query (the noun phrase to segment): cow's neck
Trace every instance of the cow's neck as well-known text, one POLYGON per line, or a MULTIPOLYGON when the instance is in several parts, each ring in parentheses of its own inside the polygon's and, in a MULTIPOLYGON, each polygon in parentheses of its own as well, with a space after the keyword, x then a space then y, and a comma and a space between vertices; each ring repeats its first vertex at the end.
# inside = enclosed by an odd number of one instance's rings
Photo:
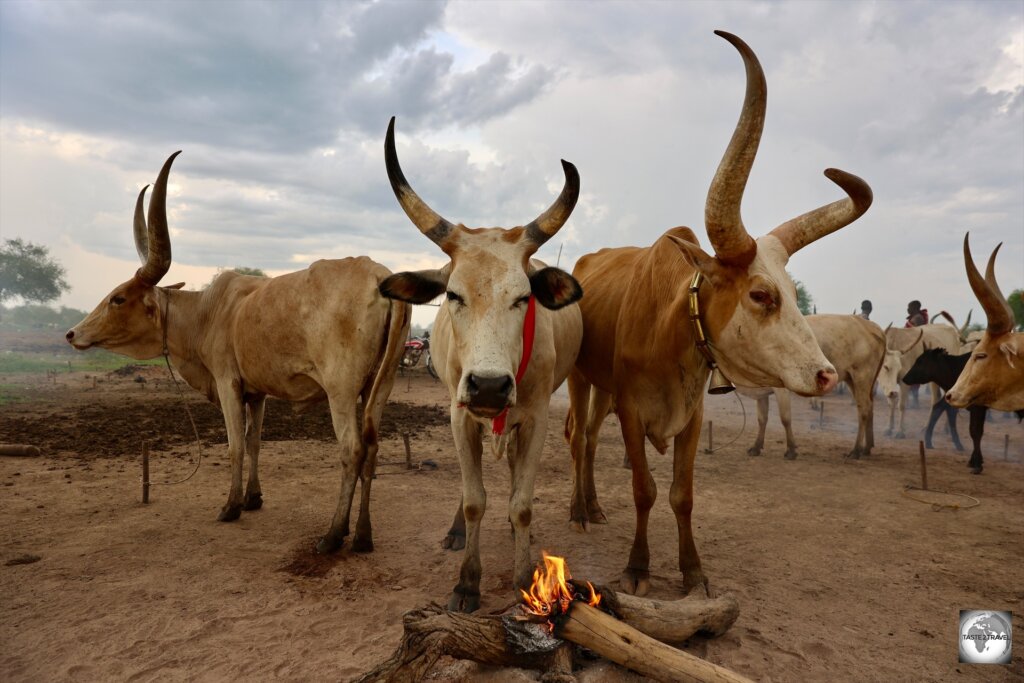
POLYGON ((165 336, 165 344, 172 365, 191 387, 203 393, 212 401, 217 403, 214 379, 202 357, 202 347, 205 336, 206 322, 203 314, 204 302, 203 292, 163 289, 160 296, 161 318, 165 336))

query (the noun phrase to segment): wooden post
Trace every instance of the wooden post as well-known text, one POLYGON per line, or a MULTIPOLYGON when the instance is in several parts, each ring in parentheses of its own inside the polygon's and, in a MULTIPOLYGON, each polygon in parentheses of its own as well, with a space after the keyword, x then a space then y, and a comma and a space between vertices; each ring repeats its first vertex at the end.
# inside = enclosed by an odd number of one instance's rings
POLYGON ((149 463, 149 456, 148 443, 144 440, 142 444, 142 501, 144 505, 149 503, 150 480, 149 463))
POLYGON ((919 441, 920 462, 922 482, 922 490, 928 491, 926 461, 924 441, 919 441))
POLYGON ((711 454, 713 451, 713 423, 710 419, 708 422, 708 436, 707 441, 708 441, 706 449, 704 451, 705 454, 711 454))
POLYGON ((822 399, 819 403, 819 427, 823 426, 824 419, 825 405, 824 401, 822 399))
POLYGON ((25 457, 37 457, 41 455, 41 450, 37 447, 33 445, 19 444, 0 444, 0 456, 25 457))
POLYGON ((72 367, 71 362, 69 359, 67 362, 68 367, 68 371, 69 373, 72 372, 72 367))
POLYGON ((618 664, 659 681, 674 681, 694 683, 749 683, 750 679, 665 644, 597 609, 577 600, 571 603, 565 615, 555 619, 554 635, 582 646, 618 664))
POLYGON ((1004 435, 1004 461, 1009 459, 1008 458, 1009 442, 1010 438, 1008 433, 1004 435))
POLYGON ((95 390, 97 387, 97 378, 98 377, 94 376, 92 378, 92 388, 95 390))
POLYGON ((410 438, 408 433, 403 433, 402 436, 404 444, 405 453, 406 457, 406 469, 413 469, 411 455, 410 438))

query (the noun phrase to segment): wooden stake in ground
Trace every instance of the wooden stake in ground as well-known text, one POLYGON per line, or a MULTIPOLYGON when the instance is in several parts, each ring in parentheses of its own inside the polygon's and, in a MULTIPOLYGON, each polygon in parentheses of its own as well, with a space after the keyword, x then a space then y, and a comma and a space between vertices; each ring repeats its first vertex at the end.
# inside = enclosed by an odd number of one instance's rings
POLYGON ((413 469, 411 455, 410 438, 408 433, 403 433, 402 436, 404 444, 405 453, 406 459, 406 469, 413 469))
POLYGON ((925 446, 923 441, 919 441, 920 462, 922 482, 922 490, 928 491, 927 474, 926 463, 925 446))
POLYGON ((142 504, 149 504, 150 479, 149 464, 149 456, 148 443, 143 440, 142 447, 142 504))
POLYGON ((708 436, 707 440, 708 442, 707 447, 704 451, 705 454, 711 454, 713 451, 713 423, 710 419, 708 422, 708 436))
POLYGON ((1009 442, 1010 438, 1008 433, 1004 435, 1004 461, 1009 459, 1008 458, 1009 442))
POLYGON ((558 637, 580 645, 627 668, 660 681, 695 683, 751 683, 749 679, 709 662, 672 647, 652 638, 623 622, 577 599, 571 603, 565 614, 555 619, 554 634, 558 637))

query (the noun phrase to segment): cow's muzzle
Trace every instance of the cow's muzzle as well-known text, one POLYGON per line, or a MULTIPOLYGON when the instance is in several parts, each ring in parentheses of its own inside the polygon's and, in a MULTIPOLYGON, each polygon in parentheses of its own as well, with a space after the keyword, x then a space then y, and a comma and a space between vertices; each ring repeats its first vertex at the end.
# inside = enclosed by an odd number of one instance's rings
POLYGON ((72 346, 78 350, 85 350, 91 347, 92 343, 84 343, 77 339, 75 330, 72 328, 66 333, 65 338, 72 346))
POLYGON ((466 384, 468 395, 467 409, 478 416, 492 418, 501 413, 509 404, 510 398, 515 385, 513 377, 507 374, 495 376, 483 376, 469 373, 466 384))

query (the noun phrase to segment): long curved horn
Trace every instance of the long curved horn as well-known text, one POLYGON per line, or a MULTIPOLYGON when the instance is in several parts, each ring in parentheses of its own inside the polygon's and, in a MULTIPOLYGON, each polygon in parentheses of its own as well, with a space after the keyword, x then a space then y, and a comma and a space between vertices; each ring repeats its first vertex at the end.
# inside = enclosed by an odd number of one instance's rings
POLYGON ((709 238, 718 258, 726 263, 748 264, 756 252, 756 244, 744 227, 741 216, 742 197, 759 144, 764 124, 767 96, 766 79, 757 57, 747 44, 735 35, 717 29, 714 33, 730 42, 742 55, 746 72, 746 89, 743 107, 732 137, 719 165, 708 192, 705 207, 705 225, 709 238))
MULTIPOLYGON (((982 278, 974 263, 969 246, 969 233, 966 233, 964 243, 964 259, 968 280, 977 299, 984 309, 988 319, 987 329, 990 334, 1002 334, 1011 330, 1013 323, 1012 313, 997 287, 994 292, 988 282, 982 278)), ((994 260, 1000 246, 997 246, 990 258, 987 272, 991 273, 994 282, 994 260)))
POLYGON ((824 175, 838 185, 847 193, 848 197, 818 208, 785 222, 774 229, 770 233, 779 239, 790 255, 807 245, 851 223, 865 213, 872 203, 873 195, 871 188, 865 181, 857 176, 835 168, 825 169, 824 175))
POLYGON ((973 309, 970 309, 965 321, 964 325, 960 328, 959 333, 962 342, 965 342, 968 329, 970 325, 971 320, 973 312, 973 309))
POLYGON ((142 282, 155 287, 171 266, 171 247, 168 230, 166 211, 166 187, 170 169, 176 156, 181 153, 180 150, 170 156, 164 164, 153 187, 148 214, 148 246, 147 259, 136 275, 142 282))
POLYGON ((133 229, 135 246, 141 262, 145 264, 148 259, 148 230, 144 210, 144 198, 147 190, 150 186, 147 184, 141 190, 138 196, 134 214, 133 229))
POLYGON ((385 141, 385 157, 387 173, 393 190, 399 203, 409 218, 422 233, 443 249, 455 226, 435 212, 416 194, 407 181, 399 165, 394 136, 395 117, 392 116, 389 123, 385 141))
POLYGON ((902 354, 909 352, 922 339, 924 334, 923 328, 919 333, 916 339, 904 349, 896 349, 902 354))
MULTIPOLYGON (((993 251, 987 264, 985 276, 985 281, 988 287, 1000 304, 1006 315, 1005 329, 993 333, 1007 332, 1012 330, 1015 323, 1013 312, 1009 305, 1007 300, 1001 291, 995 277, 994 266, 997 255, 1003 243, 999 243, 993 251)), ((989 324, 990 330, 992 325, 990 320, 989 324)))
POLYGON ((580 179, 578 171, 573 164, 561 159, 565 180, 564 186, 559 196, 551 206, 537 218, 525 226, 526 232, 526 237, 534 242, 539 246, 555 235, 568 219, 578 200, 580 189, 580 179))

